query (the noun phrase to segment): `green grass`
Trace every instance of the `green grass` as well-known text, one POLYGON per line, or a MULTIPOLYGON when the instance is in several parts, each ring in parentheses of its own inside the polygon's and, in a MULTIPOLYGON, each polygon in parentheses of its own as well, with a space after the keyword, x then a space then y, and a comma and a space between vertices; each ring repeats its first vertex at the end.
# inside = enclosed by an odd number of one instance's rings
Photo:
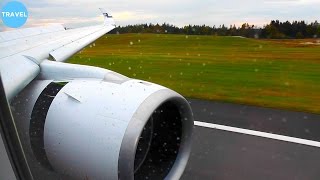
POLYGON ((97 66, 116 71, 129 77, 146 80, 166 86, 188 97, 239 103, 269 107, 320 113, 320 46, 314 45, 303 45, 303 42, 311 42, 316 40, 260 40, 232 37, 172 35, 145 34, 125 34, 121 35, 106 35, 95 42, 95 46, 89 47, 82 52, 72 57, 70 62, 73 63, 97 66))

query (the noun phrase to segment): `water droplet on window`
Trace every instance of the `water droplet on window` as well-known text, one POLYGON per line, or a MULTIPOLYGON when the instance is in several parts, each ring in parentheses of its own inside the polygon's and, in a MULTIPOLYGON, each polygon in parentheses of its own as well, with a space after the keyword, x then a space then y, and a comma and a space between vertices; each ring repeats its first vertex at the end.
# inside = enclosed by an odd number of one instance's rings
POLYGON ((282 122, 286 123, 287 121, 287 119, 286 118, 282 118, 282 122))

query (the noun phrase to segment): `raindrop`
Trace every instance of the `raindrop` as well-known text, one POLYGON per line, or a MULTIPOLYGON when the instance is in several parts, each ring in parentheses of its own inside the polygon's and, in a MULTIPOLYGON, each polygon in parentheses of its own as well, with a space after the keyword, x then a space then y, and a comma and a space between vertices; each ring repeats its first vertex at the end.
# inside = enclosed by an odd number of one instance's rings
POLYGON ((310 130, 309 129, 305 129, 304 131, 309 134, 310 132, 310 130))
POLYGON ((246 151, 248 149, 246 147, 242 147, 241 149, 242 151, 246 151))
POLYGON ((287 121, 287 119, 286 118, 282 118, 282 122, 286 123, 287 121))

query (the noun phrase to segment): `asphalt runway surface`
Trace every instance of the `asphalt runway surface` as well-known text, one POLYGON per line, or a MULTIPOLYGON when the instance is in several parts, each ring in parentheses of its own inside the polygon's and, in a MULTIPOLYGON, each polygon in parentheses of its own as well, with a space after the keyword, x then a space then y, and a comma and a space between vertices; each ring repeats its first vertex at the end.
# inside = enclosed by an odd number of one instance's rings
MULTIPOLYGON (((186 169, 181 179, 186 180, 202 179, 245 180, 269 179, 276 180, 320 180, 320 148, 259 137, 220 130, 195 126, 194 131, 192 152, 186 169)), ((193 99, 189 99, 191 105, 193 109, 195 120, 198 121, 260 131, 288 136, 318 141, 320 140, 320 115, 300 112, 295 112, 250 106, 217 102, 213 102, 193 99)))

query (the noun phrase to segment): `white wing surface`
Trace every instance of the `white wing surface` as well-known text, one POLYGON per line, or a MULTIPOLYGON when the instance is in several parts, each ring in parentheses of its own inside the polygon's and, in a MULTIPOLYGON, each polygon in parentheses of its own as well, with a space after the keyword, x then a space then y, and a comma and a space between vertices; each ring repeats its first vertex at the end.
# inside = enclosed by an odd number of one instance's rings
POLYGON ((48 60, 61 62, 65 61, 70 57, 103 35, 115 28, 115 24, 113 18, 102 9, 100 9, 105 19, 102 25, 86 27, 74 29, 67 29, 61 25, 53 25, 45 27, 28 28, 4 32, 0 32, 0 71, 3 81, 7 98, 10 100, 31 82, 40 72, 42 62, 48 60))

